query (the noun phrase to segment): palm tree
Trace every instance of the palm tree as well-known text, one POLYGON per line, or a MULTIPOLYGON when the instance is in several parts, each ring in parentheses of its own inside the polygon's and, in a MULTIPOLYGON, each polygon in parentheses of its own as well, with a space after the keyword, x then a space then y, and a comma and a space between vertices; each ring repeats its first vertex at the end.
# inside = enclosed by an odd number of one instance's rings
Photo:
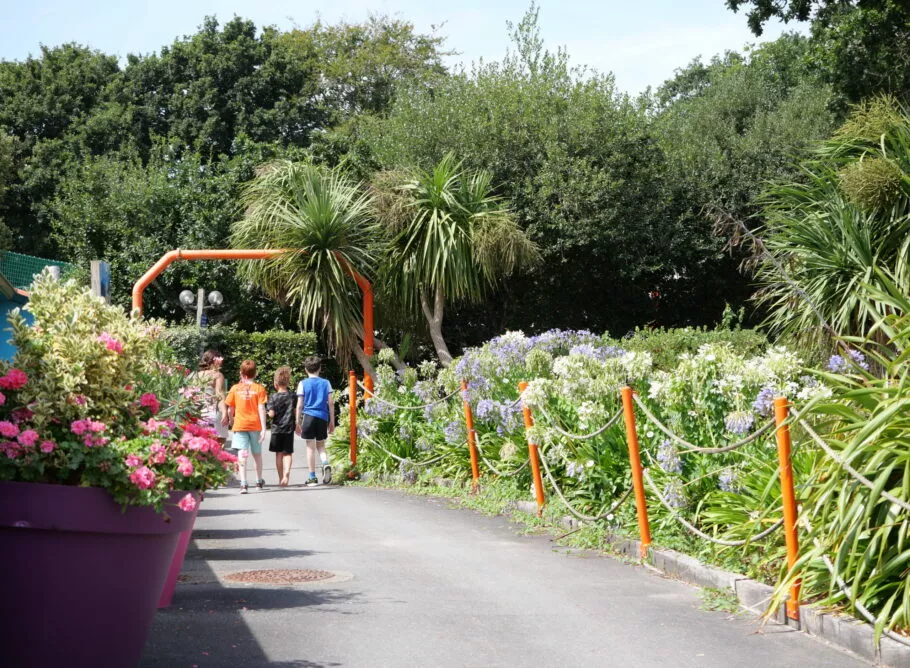
POLYGON ((805 164, 805 182, 772 187, 764 199, 765 226, 760 230, 766 252, 756 275, 762 286, 758 299, 771 310, 768 323, 776 332, 792 334, 808 340, 816 340, 823 327, 828 336, 864 336, 880 316, 880 303, 869 298, 870 290, 884 290, 883 280, 892 282, 906 294, 910 289, 910 117, 888 98, 880 98, 856 109, 838 133, 820 147, 816 158, 805 164))
POLYGON ((354 352, 370 373, 369 363, 357 341, 362 332, 361 294, 352 276, 353 270, 368 278, 374 273, 381 253, 381 231, 373 218, 372 198, 338 170, 302 162, 279 161, 263 166, 242 193, 245 216, 233 225, 231 241, 235 248, 289 249, 269 260, 242 263, 241 274, 273 298, 297 308, 300 326, 323 331, 334 348, 342 358, 354 352))
POLYGON ((447 300, 477 301, 503 277, 539 261, 539 250, 519 227, 513 215, 499 198, 494 195, 490 175, 484 171, 469 173, 449 153, 430 171, 416 170, 410 175, 387 173, 378 177, 374 183, 378 196, 380 219, 385 225, 391 239, 382 277, 383 294, 408 312, 424 315, 440 363, 447 366, 453 359, 441 331, 447 300))

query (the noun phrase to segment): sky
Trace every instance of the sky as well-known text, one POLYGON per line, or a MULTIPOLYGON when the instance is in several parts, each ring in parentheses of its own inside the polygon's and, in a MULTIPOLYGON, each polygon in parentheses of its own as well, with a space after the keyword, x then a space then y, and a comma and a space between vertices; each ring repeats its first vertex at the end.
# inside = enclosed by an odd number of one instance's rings
MULTIPOLYGON (((458 0, 448 3, 417 0, 334 0, 326 2, 263 0, 158 0, 151 2, 120 0, 0 0, 0 60, 21 60, 40 52, 40 45, 52 46, 73 41, 125 59, 128 53, 153 53, 181 36, 194 33, 206 15, 215 15, 222 23, 236 15, 253 20, 258 26, 274 25, 281 29, 304 27, 319 19, 331 23, 341 20, 358 23, 371 14, 383 14, 411 21, 422 33, 434 30, 446 38, 446 48, 460 52, 447 58, 448 65, 501 59, 508 47, 507 21, 518 22, 529 5, 529 0, 458 0)), ((547 48, 566 47, 572 63, 615 74, 618 89, 637 94, 649 86, 656 87, 698 56, 703 58, 776 37, 799 26, 769 25, 760 40, 747 29, 745 16, 726 9, 724 0, 539 0, 541 33, 547 48)))

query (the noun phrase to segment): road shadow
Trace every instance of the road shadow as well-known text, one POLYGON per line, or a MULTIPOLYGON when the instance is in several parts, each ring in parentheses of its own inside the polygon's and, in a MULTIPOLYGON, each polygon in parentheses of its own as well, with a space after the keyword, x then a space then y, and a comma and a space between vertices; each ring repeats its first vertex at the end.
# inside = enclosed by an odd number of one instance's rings
MULTIPOLYGON (((257 668, 269 666, 291 668, 339 668, 343 663, 309 661, 303 656, 287 661, 272 661, 243 617, 252 611, 308 608, 333 614, 356 614, 357 593, 335 588, 319 589, 311 585, 299 587, 227 586, 220 584, 208 562, 207 550, 196 550, 187 555, 184 572, 191 571, 194 577, 203 580, 205 584, 178 584, 172 607, 159 610, 154 620, 139 668, 165 668, 184 667, 211 668, 230 667, 257 668)), ((301 654, 305 653, 307 644, 300 642, 301 654)), ((283 643, 283 650, 287 652, 289 644, 283 643)), ((289 634, 297 633, 292 629, 284 629, 289 634)))
POLYGON ((195 540, 219 540, 232 539, 251 538, 273 536, 283 536, 294 530, 266 529, 210 529, 206 530, 197 530, 193 531, 192 538, 195 540))
POLYGON ((187 551, 187 559, 203 559, 209 561, 262 561, 285 558, 310 556, 319 553, 314 551, 279 548, 200 548, 194 545, 187 551))
POLYGON ((252 509, 207 509, 203 507, 199 509, 197 516, 200 517, 211 517, 226 516, 250 513, 258 513, 259 511, 252 509))

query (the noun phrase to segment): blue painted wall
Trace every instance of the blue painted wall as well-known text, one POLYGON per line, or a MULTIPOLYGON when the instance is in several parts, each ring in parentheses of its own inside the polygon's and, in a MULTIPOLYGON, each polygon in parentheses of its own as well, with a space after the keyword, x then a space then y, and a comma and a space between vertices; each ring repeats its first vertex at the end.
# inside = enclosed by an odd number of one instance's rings
MULTIPOLYGON (((0 359, 7 361, 12 361, 15 353, 15 349, 9 340, 13 334, 7 320, 8 315, 13 309, 22 307, 28 302, 27 298, 17 294, 12 299, 8 299, 4 296, 0 294, 0 359)), ((22 310, 22 314, 30 325, 34 321, 31 313, 22 310)))

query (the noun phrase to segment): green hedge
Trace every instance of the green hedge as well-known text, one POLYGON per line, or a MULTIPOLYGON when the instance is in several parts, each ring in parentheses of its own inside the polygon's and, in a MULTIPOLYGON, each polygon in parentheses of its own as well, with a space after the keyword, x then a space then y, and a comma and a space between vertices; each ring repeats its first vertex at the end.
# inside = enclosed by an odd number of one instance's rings
POLYGON ((761 332, 750 329, 725 329, 709 330, 702 328, 687 327, 670 329, 657 328, 651 329, 639 329, 631 336, 614 344, 629 350, 650 352, 656 369, 671 370, 677 365, 680 355, 687 353, 695 353, 703 344, 729 342, 743 358, 761 354, 768 345, 767 337, 761 332))
MULTIPOLYGON (((314 333, 277 330, 262 332, 246 332, 223 326, 216 325, 199 331, 196 327, 173 327, 168 329, 166 337, 177 357, 177 362, 191 369, 197 369, 200 357, 205 350, 214 349, 222 353, 224 360, 222 370, 229 384, 237 383, 239 365, 245 359, 253 359, 258 365, 258 381, 271 390, 273 374, 280 366, 289 365, 293 371, 292 377, 294 384, 305 375, 303 364, 306 357, 317 353, 318 338, 314 333)), ((337 387, 338 368, 327 359, 325 374, 337 387)))

